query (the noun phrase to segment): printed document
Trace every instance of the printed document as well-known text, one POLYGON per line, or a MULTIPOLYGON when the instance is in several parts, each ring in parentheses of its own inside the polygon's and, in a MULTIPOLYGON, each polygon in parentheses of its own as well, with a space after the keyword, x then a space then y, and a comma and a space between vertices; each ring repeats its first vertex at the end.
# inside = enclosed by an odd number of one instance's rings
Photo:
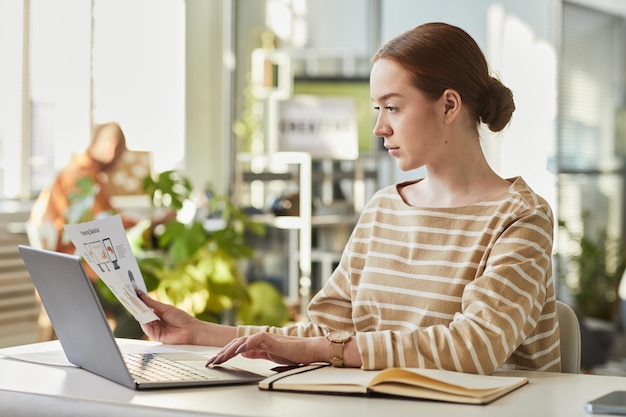
POLYGON ((120 215, 115 215, 84 223, 64 225, 65 231, 77 249, 77 252, 98 275, 120 302, 137 321, 143 324, 159 319, 145 303, 136 295, 136 289, 147 292, 144 280, 127 238, 120 215))

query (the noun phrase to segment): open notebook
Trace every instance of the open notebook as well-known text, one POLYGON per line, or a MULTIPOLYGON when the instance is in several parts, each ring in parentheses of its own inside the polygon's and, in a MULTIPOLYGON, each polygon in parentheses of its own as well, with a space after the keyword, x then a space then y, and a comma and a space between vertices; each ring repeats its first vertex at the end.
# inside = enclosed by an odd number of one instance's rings
POLYGON ((304 366, 271 376, 259 383, 260 390, 269 390, 335 394, 376 396, 380 395, 471 404, 486 404, 528 383, 527 377, 478 375, 434 369, 400 368, 390 368, 379 371, 369 371, 353 368, 338 368, 325 365, 304 366))

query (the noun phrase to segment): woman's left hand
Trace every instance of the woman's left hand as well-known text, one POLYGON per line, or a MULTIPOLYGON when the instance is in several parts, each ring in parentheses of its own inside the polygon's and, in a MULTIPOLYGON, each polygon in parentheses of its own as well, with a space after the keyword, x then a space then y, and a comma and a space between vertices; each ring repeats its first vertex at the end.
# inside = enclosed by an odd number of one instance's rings
POLYGON ((298 364, 309 364, 315 362, 323 362, 328 360, 329 352, 329 341, 324 337, 300 337, 280 335, 263 332, 234 339, 212 358, 208 361, 207 365, 219 365, 239 354, 247 358, 256 359, 266 359, 276 363, 289 365, 298 364))

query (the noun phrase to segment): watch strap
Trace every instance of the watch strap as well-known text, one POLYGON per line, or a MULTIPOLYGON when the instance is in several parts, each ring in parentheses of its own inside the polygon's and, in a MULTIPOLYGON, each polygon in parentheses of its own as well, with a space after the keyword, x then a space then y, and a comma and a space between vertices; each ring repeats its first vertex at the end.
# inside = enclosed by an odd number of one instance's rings
POLYGON ((327 339, 331 342, 330 351, 330 358, 329 362, 336 367, 344 367, 344 349, 345 343, 351 339, 351 335, 344 331, 335 331, 337 332, 332 332, 327 335, 327 339))
POLYGON ((343 350, 344 352, 344 342, 339 342, 331 341, 330 358, 330 362, 332 366, 339 367, 343 367, 344 365, 343 350))

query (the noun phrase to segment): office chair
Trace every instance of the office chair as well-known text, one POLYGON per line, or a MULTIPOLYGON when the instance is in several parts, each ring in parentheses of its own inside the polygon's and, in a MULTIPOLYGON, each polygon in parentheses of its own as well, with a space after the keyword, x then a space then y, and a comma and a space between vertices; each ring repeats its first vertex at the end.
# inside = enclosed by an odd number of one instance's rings
POLYGON ((580 373, 581 359, 581 335, 579 321, 573 309, 563 301, 556 300, 556 309, 560 331, 561 365, 561 372, 566 373, 580 373))

